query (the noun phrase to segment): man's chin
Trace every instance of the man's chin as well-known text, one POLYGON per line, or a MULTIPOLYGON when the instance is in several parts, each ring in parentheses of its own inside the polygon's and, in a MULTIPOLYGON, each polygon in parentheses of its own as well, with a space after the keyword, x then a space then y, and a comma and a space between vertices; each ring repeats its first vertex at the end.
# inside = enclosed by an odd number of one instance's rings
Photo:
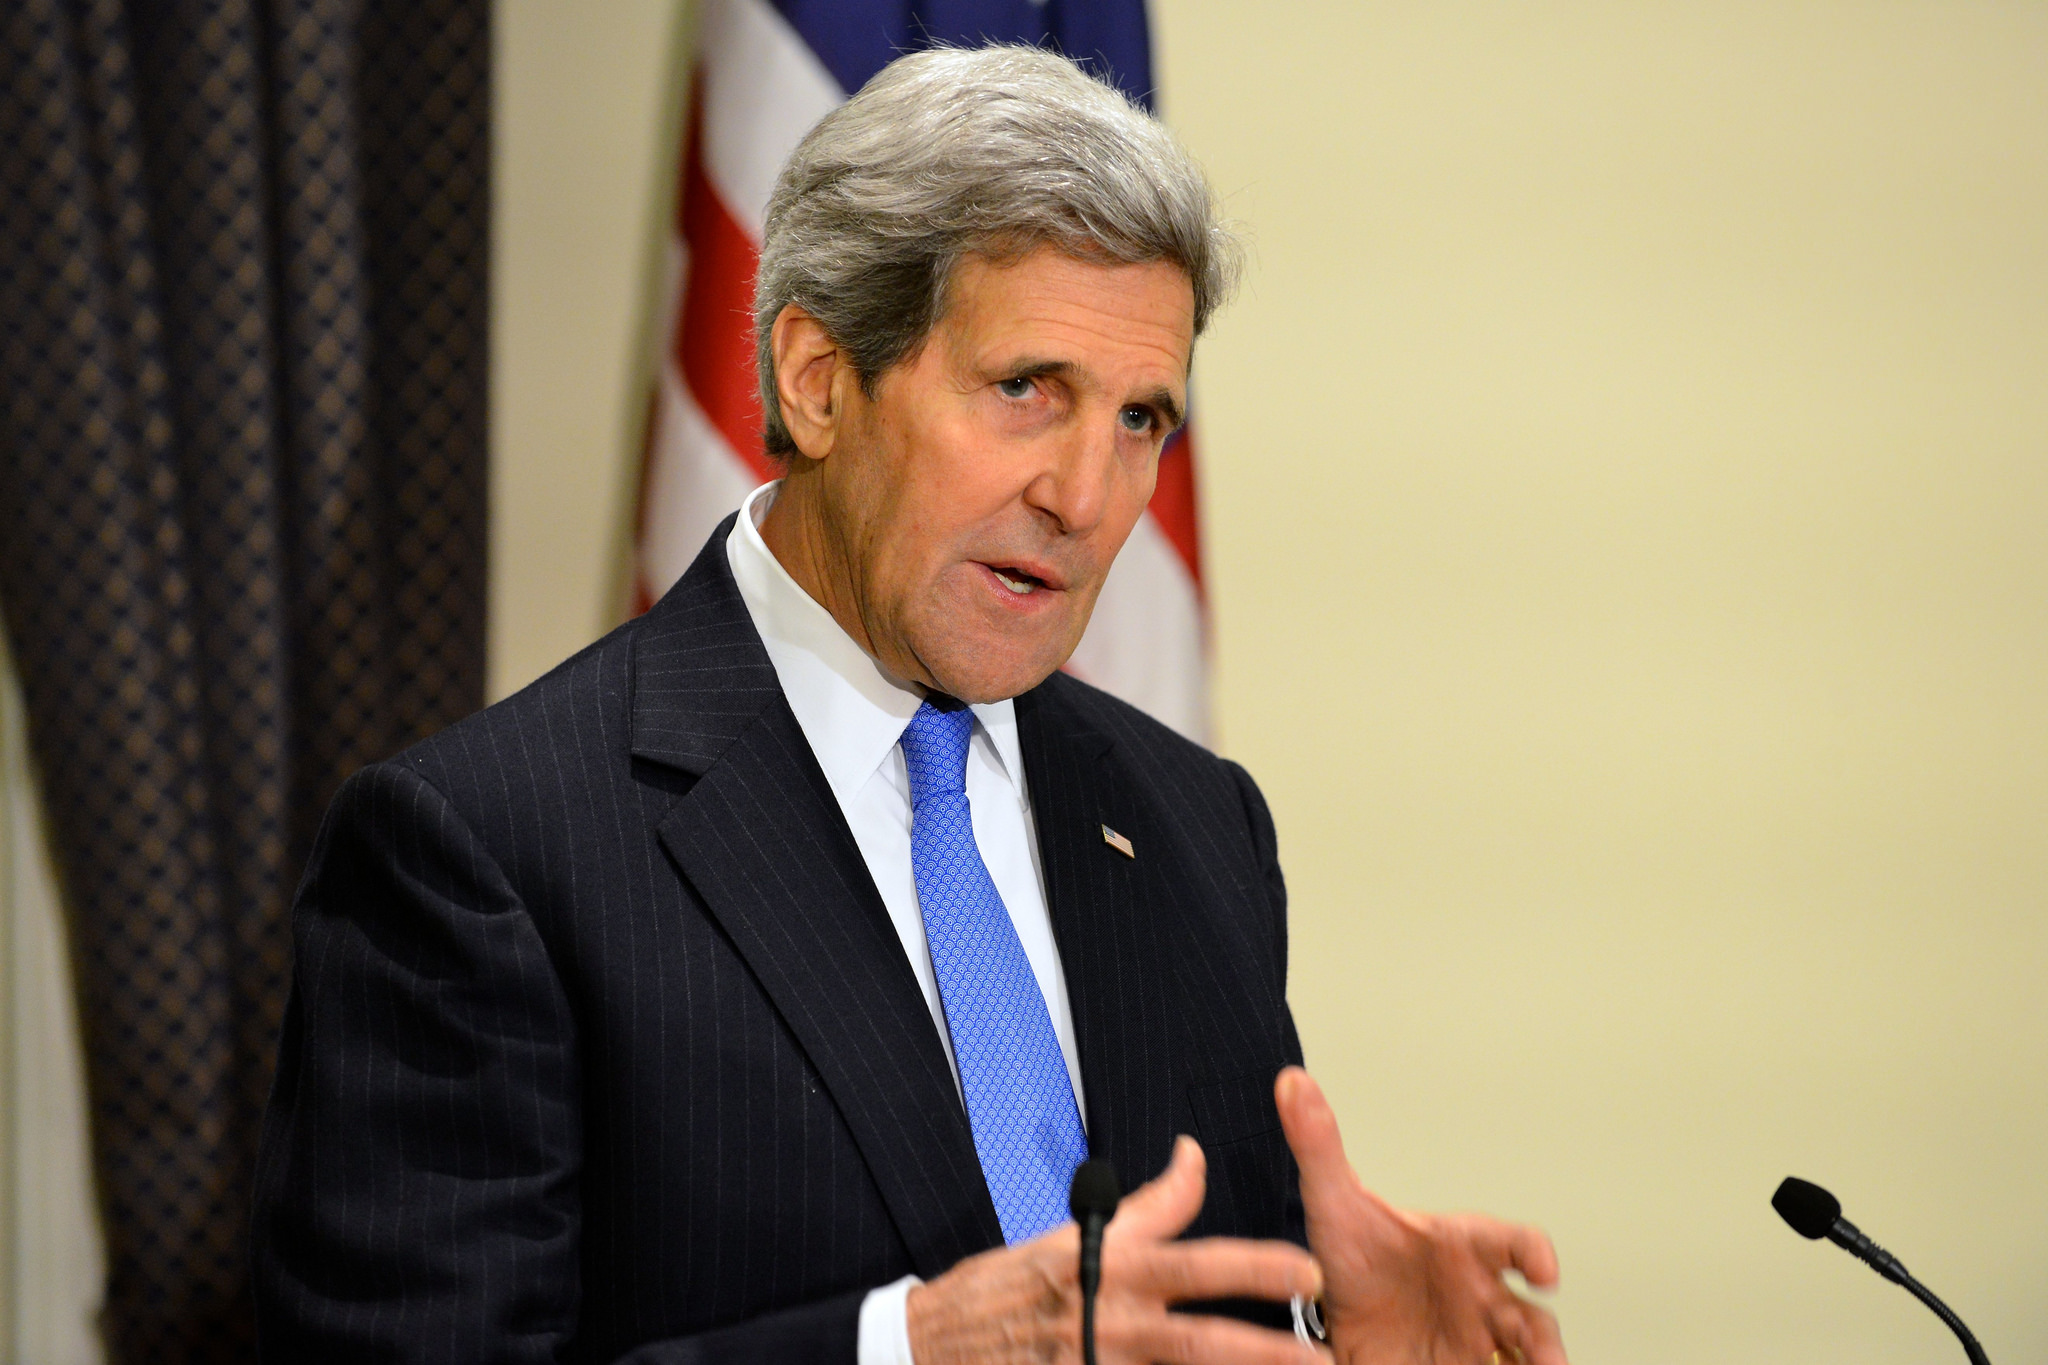
POLYGON ((924 662, 939 690, 964 702, 982 704, 1006 700, 1030 691, 1057 670, 1072 653, 1072 644, 1063 649, 1013 653, 996 646, 981 649, 957 648, 948 652, 949 657, 936 660, 927 657, 924 662))

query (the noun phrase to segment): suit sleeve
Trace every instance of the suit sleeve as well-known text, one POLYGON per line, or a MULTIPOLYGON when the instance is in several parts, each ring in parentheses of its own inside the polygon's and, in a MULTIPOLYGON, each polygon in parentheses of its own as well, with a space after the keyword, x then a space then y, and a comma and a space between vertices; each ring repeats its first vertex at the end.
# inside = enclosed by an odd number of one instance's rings
POLYGON ((262 1357, 270 1361, 383 1360, 553 1361, 575 1327, 578 1293, 578 1176, 581 1142, 574 1022, 567 1000, 532 920, 495 861, 448 801, 412 769, 392 762, 358 772, 335 797, 294 908, 295 963, 275 1085, 259 1152, 252 1246, 262 1357))
POLYGON ((1285 1007, 1289 947, 1286 885, 1278 854, 1277 832, 1265 798, 1248 772, 1240 765, 1226 760, 1243 802, 1265 890, 1265 908, 1268 918, 1274 975, 1272 983, 1275 998, 1281 1000, 1287 1058, 1296 1065, 1302 1063, 1302 1051, 1289 1008, 1285 1007))
MULTIPOLYGON (((342 787, 327 817, 293 911, 296 955, 278 1068, 258 1161, 251 1249, 262 1358, 267 1361, 553 1362, 574 1356, 579 1294, 581 1120, 574 1011, 538 931, 508 878, 449 801, 425 778, 399 762, 366 768, 342 787)), ((697 1365, 762 1359, 854 1365, 860 1292, 694 1336, 646 1344, 623 1358, 632 1365, 697 1365)))
MULTIPOLYGON (((1285 1062, 1301 1066, 1305 1057, 1286 997, 1289 945, 1286 885, 1279 858, 1275 824, 1264 797, 1247 770, 1235 763, 1228 763, 1246 811, 1266 893, 1266 906, 1273 949, 1274 997, 1278 1002, 1285 1062)), ((1305 1213, 1290 1160, 1286 1216, 1287 1236, 1301 1246, 1307 1246, 1305 1213)))

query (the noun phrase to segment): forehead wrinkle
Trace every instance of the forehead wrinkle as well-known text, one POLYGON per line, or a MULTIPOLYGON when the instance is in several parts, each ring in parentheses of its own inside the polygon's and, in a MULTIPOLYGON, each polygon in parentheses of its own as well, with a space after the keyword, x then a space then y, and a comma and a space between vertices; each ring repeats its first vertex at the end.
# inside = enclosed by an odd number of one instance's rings
MULTIPOLYGON (((1107 383, 1084 358, 1091 351, 1144 355, 1162 362, 1161 368, 1185 380, 1192 363, 1192 336, 1167 319, 1129 316, 1104 296, 1127 292, 1116 287, 1084 293, 1082 297, 1061 297, 1061 289, 1031 290, 1005 300, 985 286, 1016 279, 1012 272, 1029 267, 1030 259, 1002 264, 973 258, 962 261, 951 284, 950 304, 933 333, 944 337, 956 376, 973 384, 1011 377, 1060 377, 1090 389, 1107 389, 1107 383), (1060 354, 1072 347, 1082 358, 1060 354)), ((1177 418, 1183 408, 1172 387, 1140 376, 1125 401, 1148 403, 1177 418)), ((1090 263, 1059 260, 1057 267, 1096 270, 1090 263)), ((1116 267, 1118 276, 1141 267, 1116 267)))

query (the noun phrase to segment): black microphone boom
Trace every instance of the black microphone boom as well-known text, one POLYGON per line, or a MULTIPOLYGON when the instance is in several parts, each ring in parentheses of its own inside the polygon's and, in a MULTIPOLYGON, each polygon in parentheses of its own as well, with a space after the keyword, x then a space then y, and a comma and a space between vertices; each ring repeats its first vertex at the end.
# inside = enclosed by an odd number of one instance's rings
POLYGON ((1120 1186, 1112 1165, 1105 1159, 1092 1159, 1081 1164, 1076 1170, 1070 1188, 1070 1210, 1080 1229, 1079 1277, 1082 1294, 1081 1313, 1081 1339, 1084 1365, 1097 1365, 1095 1337, 1095 1308, 1101 1273, 1101 1251, 1104 1228, 1114 1214, 1121 1197, 1120 1186))
POLYGON ((1860 1259, 1885 1278, 1904 1287, 1942 1319, 1960 1339, 1972 1365, 1989 1365, 1988 1357, 1962 1320, 1941 1300, 1909 1274, 1903 1264, 1842 1216, 1840 1202, 1824 1188, 1795 1177, 1786 1177, 1772 1197, 1772 1205, 1795 1231, 1809 1240, 1828 1239, 1860 1259))

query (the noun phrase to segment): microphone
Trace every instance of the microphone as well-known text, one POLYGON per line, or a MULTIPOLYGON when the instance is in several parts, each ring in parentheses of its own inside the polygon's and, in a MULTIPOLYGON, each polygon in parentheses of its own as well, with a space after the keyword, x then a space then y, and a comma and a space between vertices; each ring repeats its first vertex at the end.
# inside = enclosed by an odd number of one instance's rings
POLYGON ((1959 1338, 1972 1365, 1989 1365, 1988 1357, 1962 1320, 1928 1289, 1911 1276, 1900 1261, 1841 1216, 1840 1202, 1824 1188, 1789 1175, 1772 1196, 1772 1205, 1795 1231, 1809 1240, 1828 1239, 1860 1259, 1889 1281, 1901 1285, 1932 1310, 1959 1338))
POLYGON ((1084 1365, 1097 1365, 1095 1337, 1095 1304, 1101 1276, 1101 1253, 1104 1228, 1114 1214, 1122 1193, 1113 1166, 1105 1159, 1092 1159, 1081 1164, 1075 1171, 1070 1189, 1070 1210, 1080 1229, 1079 1277, 1082 1294, 1081 1335, 1084 1365))

